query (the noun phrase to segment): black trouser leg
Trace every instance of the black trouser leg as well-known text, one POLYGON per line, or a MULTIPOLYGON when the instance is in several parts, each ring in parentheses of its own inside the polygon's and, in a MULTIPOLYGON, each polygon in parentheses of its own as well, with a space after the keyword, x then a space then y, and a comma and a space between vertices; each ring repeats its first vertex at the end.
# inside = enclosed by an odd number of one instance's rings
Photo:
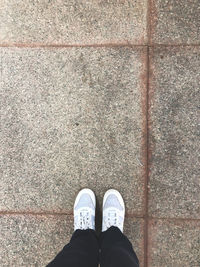
POLYGON ((89 230, 76 230, 73 235, 71 239, 69 244, 66 245, 63 249, 55 258, 52 262, 47 265, 47 267, 96 267, 98 266, 99 256, 99 244, 94 230, 87 229, 89 230))
POLYGON ((126 236, 116 227, 112 226, 106 231, 101 233, 100 238, 100 249, 101 247, 100 261, 101 267, 139 267, 139 262, 137 257, 132 247, 132 245, 126 236))

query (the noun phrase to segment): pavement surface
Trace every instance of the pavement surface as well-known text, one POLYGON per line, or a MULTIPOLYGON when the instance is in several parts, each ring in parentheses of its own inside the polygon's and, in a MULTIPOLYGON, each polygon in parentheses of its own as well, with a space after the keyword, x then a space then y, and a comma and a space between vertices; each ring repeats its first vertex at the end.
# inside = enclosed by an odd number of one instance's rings
MULTIPOLYGON (((0 217, 0 267, 42 267, 47 265, 69 240, 73 231, 73 203, 78 191, 86 186, 93 189, 96 194, 99 214, 101 209, 103 195, 108 188, 118 189, 123 195, 126 206, 125 233, 131 241, 140 261, 140 267, 200 267, 200 203, 199 132, 198 124, 200 93, 200 6, 198 0, 182 0, 178 1, 166 0, 108 0, 104 1, 94 0, 58 0, 26 1, 2 0, 0 11, 0 217)), ((97 220, 98 229, 101 221, 100 216, 97 220)))

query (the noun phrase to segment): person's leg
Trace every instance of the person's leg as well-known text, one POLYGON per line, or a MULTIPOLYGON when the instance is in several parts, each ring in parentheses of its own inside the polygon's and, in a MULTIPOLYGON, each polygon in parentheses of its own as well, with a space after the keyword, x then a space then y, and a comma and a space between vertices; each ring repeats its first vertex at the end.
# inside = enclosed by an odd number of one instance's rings
POLYGON ((139 262, 130 242, 127 237, 123 233, 123 228, 125 213, 125 206, 122 197, 118 191, 112 189, 107 191, 104 197, 103 204, 103 213, 102 232, 100 236, 100 249, 101 247, 100 261, 101 267, 124 267, 122 266, 131 267, 139 267, 139 262))
POLYGON ((84 189, 79 192, 75 201, 74 208, 74 229, 75 231, 71 239, 70 243, 66 245, 63 249, 55 258, 52 262, 47 265, 47 267, 97 267, 99 259, 99 243, 95 231, 95 213, 96 201, 94 193, 89 189, 84 189))
POLYGON ((118 227, 113 226, 106 230, 107 231, 101 233, 100 238, 100 244, 101 250, 100 259, 101 267, 124 267, 122 266, 131 267, 139 267, 139 262, 137 257, 133 249, 132 245, 128 239, 121 231, 118 227))
POLYGON ((98 240, 96 236, 96 234, 94 230, 89 229, 87 230, 76 230, 72 236, 70 243, 66 245, 63 249, 55 258, 52 262, 47 265, 47 267, 98 267, 99 249, 98 240))

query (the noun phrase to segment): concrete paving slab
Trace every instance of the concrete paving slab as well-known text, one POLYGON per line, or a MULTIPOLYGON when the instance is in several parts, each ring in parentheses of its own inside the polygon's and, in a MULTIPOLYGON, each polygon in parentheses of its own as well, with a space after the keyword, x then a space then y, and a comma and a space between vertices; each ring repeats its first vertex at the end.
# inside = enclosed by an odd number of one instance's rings
POLYGON ((144 265, 144 220, 139 218, 125 218, 124 230, 124 234, 128 237, 139 260, 140 266, 141 267, 145 266, 144 265))
POLYGON ((170 0, 151 0, 151 42, 155 44, 200 44, 200 15, 200 9, 199 0, 191 0, 193 1, 183 0, 176 1, 170 0))
POLYGON ((198 109, 200 96, 199 92, 200 76, 200 49, 193 47, 187 48, 175 47, 173 48, 154 48, 151 52, 151 70, 152 74, 150 82, 150 116, 149 120, 150 130, 150 166, 149 199, 149 213, 153 216, 169 217, 192 218, 200 218, 200 187, 199 164, 198 158, 199 152, 198 109))
POLYGON ((126 43, 145 44, 147 33, 146 34, 147 0, 134 1, 128 0, 119 1, 79 0, 71 0, 65 1, 61 0, 55 1, 50 1, 46 0, 40 1, 23 0, 15 1, 2 0, 0 12, 0 44, 20 43, 25 44, 29 43, 50 44, 81 44, 108 43, 119 42, 126 43))
POLYGON ((146 48, 119 48, 65 48, 61 49, 17 48, 0 48, 1 60, 0 70, 1 76, 0 92, 1 122, 0 140, 1 156, 0 160, 1 178, 0 210, 64 212, 72 210, 75 197, 79 190, 84 187, 89 187, 94 190, 98 196, 107 186, 121 189, 129 212, 142 213, 144 198, 144 182, 145 154, 144 146, 145 108, 145 64, 146 48))
MULTIPOLYGON (((28 266, 33 267, 45 267, 69 241, 73 232, 73 218, 70 216, 46 216, 16 215, 0 215, 0 227, 1 231, 0 242, 0 247, 1 267, 11 267, 15 266, 26 267, 28 266)), ((143 253, 141 246, 143 237, 142 228, 143 223, 141 219, 126 219, 130 221, 125 225, 127 235, 134 243, 134 247, 140 257, 141 262, 143 259, 142 257, 143 253)))
POLYGON ((1 234, 0 239, 1 247, 0 251, 1 259, 1 267, 22 266, 32 266, 43 267, 52 260, 55 256, 64 246, 70 239, 71 235, 73 232, 73 218, 69 216, 42 216, 20 215, 16 216, 12 215, 0 215, 0 222, 1 234))
POLYGON ((151 267, 169 267, 173 266, 180 267, 193 266, 197 267, 200 263, 200 252, 199 248, 200 232, 200 221, 178 221, 174 222, 169 220, 161 221, 163 220, 150 220, 149 237, 149 244, 148 246, 149 250, 148 257, 149 261, 148 266, 151 267))

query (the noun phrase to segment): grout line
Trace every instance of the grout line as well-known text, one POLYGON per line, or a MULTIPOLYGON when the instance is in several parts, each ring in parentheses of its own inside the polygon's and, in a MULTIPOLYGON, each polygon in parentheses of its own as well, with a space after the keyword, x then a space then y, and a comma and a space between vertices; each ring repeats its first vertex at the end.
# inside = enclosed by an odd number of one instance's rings
POLYGON ((147 47, 147 51, 146 70, 146 74, 147 78, 146 83, 146 164, 145 183, 145 211, 144 220, 145 218, 144 225, 144 267, 148 267, 148 191, 149 173, 149 135, 148 126, 149 128, 148 121, 149 102, 149 47, 147 47))
POLYGON ((150 46, 151 42, 151 0, 148 0, 147 3, 147 20, 146 18, 147 24, 147 45, 150 46))
MULTIPOLYGON (((73 211, 59 212, 50 211, 44 212, 25 211, 0 211, 0 216, 6 215, 10 215, 10 216, 14 215, 27 216, 25 215, 38 216, 64 216, 68 215, 69 216, 73 216, 73 211)), ((143 218, 145 217, 141 214, 131 213, 126 213, 125 217, 128 218, 143 218)))
POLYGON ((200 44, 186 44, 182 43, 178 44, 161 44, 153 43, 151 44, 147 44, 148 47, 200 47, 200 44))
POLYGON ((151 0, 148 0, 147 3, 147 41, 148 41, 146 61, 146 164, 145 185, 145 210, 144 231, 144 267, 148 267, 148 241, 149 243, 148 234, 148 227, 149 223, 148 216, 148 193, 149 173, 149 124, 149 120, 148 122, 149 116, 149 76, 150 68, 149 70, 150 65, 149 58, 149 53, 151 45, 151 0))
MULTIPOLYGON (((73 211, 60 212, 50 211, 43 212, 31 211, 0 211, 0 216, 3 215, 31 215, 36 216, 43 215, 47 216, 50 215, 57 216, 68 215, 73 216, 73 211)), ((142 214, 134 213, 126 213, 126 217, 129 218, 143 218, 144 216, 142 214)))
POLYGON ((41 212, 25 211, 0 211, 0 216, 5 215, 24 215, 41 216, 51 216, 49 215, 58 216, 67 215, 72 216, 73 214, 73 212, 72 211, 60 212, 53 212, 55 211, 47 212, 49 211, 45 212, 41 212))
MULTIPOLYGON (((73 216, 73 211, 59 212, 40 212, 22 211, 0 211, 0 216, 8 215, 13 216, 11 215, 24 216, 28 215, 33 216, 73 216)), ((164 221, 181 222, 200 222, 200 219, 196 218, 182 218, 164 217, 158 217, 148 216, 148 220, 160 220, 164 221)), ((135 218, 142 219, 146 220, 146 215, 137 214, 131 213, 126 213, 126 218, 135 218)))
MULTIPOLYGON (((18 43, 14 44, 0 44, 0 48, 87 48, 91 47, 96 48, 100 47, 104 48, 109 47, 131 47, 135 48, 140 47, 153 47, 151 48, 158 47, 180 47, 178 48, 185 47, 195 47, 200 48, 200 44, 154 44, 132 44, 128 42, 124 43, 115 43, 95 44, 61 44, 49 44, 51 45, 43 44, 22 44, 18 43)), ((150 40, 150 36, 151 32, 150 26, 147 27, 148 35, 148 40, 150 40)))
POLYGON ((181 218, 165 217, 157 217, 149 216, 148 219, 151 220, 160 220, 165 221, 180 222, 193 222, 191 221, 196 222, 200 222, 200 219, 196 218, 181 218))
POLYGON ((144 47, 148 45, 146 44, 131 44, 131 43, 127 41, 128 42, 122 42, 116 43, 118 42, 110 43, 106 43, 100 44, 102 43, 92 44, 39 44, 41 43, 36 44, 32 43, 28 44, 22 43, 4 44, 0 44, 0 47, 9 47, 28 48, 69 48, 78 47, 76 48, 83 47, 119 47, 123 46, 132 47, 144 47))

